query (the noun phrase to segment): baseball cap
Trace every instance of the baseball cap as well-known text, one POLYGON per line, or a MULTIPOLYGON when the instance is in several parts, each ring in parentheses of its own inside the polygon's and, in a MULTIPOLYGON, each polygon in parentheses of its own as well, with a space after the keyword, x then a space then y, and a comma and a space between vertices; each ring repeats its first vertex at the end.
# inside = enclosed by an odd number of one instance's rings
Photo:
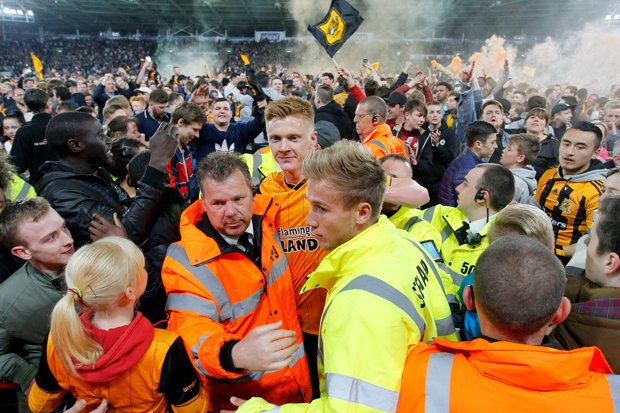
POLYGON ((405 104, 407 100, 405 96, 401 93, 396 92, 392 92, 389 96, 387 100, 387 104, 392 104, 405 105, 405 104))
POLYGON ((558 113, 562 111, 567 109, 571 109, 571 106, 565 103, 558 103, 552 107, 551 116, 553 116, 558 113))
POLYGON ((322 148, 326 148, 332 145, 336 142, 341 138, 339 131, 333 123, 326 121, 319 121, 315 123, 314 129, 318 133, 317 142, 322 148))

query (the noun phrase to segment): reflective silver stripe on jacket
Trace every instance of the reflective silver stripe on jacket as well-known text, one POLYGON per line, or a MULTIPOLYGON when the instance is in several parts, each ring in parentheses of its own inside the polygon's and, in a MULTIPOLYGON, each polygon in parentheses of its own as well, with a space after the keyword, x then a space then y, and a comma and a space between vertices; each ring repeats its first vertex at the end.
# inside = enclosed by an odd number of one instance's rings
POLYGON ((207 266, 201 263, 195 266, 191 264, 184 248, 177 244, 173 244, 168 247, 167 255, 171 257, 188 271, 209 291, 219 306, 220 310, 220 319, 223 321, 229 320, 233 318, 233 312, 227 292, 218 278, 207 266))
MULTIPOLYGON (((185 250, 181 246, 173 244, 169 247, 167 255, 174 259, 196 278, 212 295, 220 309, 220 313, 218 318, 209 317, 219 322, 228 321, 232 322, 249 314, 256 309, 265 291, 265 287, 263 286, 249 296, 244 299, 232 304, 225 289, 220 281, 207 265, 201 264, 194 266, 190 264, 185 250)), ((267 285, 269 286, 276 282, 287 270, 287 263, 282 252, 280 257, 273 265, 268 275, 267 285)), ((195 312, 201 313, 199 307, 190 308, 179 308, 195 312)), ((176 308, 174 306, 166 305, 170 309, 176 308)))
MULTIPOLYGON (((382 298, 399 308, 408 315, 418 328, 421 337, 424 335, 426 324, 424 320, 417 311, 409 298, 404 294, 386 282, 379 279, 373 276, 367 275, 362 275, 349 282, 344 288, 337 293, 337 295, 345 291, 356 290, 362 290, 382 298)), ((321 331, 319 334, 318 353, 321 361, 324 362, 323 357, 323 343, 321 331)), ((334 297, 325 309, 321 318, 321 326, 326 315, 336 297, 334 297)))
POLYGON ((418 222, 422 221, 423 220, 419 217, 415 216, 411 218, 404 224, 403 230, 407 231, 411 230, 409 229, 418 222))
POLYGON ((256 185, 260 184, 261 181, 263 177, 261 172, 259 168, 261 166, 263 159, 261 154, 257 153, 252 156, 253 167, 252 174, 252 179, 254 184, 256 185))
POLYGON ((194 363, 197 368, 202 375, 206 377, 210 377, 207 373, 207 372, 203 365, 201 364, 199 356, 199 350, 202 344, 211 334, 206 333, 208 334, 205 334, 199 338, 198 343, 191 348, 192 354, 193 360, 194 358, 194 363))
POLYGON ((389 154, 388 148, 380 141, 374 139, 368 142, 367 141, 367 145, 375 145, 382 149, 386 154, 389 154))
POLYGON ((31 186, 25 182, 22 182, 21 188, 20 189, 14 201, 20 201, 26 199, 27 195, 28 195, 29 189, 31 186))
MULTIPOLYGON (((288 268, 288 264, 282 251, 279 251, 280 257, 273 265, 269 272, 268 277, 268 286, 272 285, 286 272, 288 268)), ((278 246, 280 245, 278 242, 278 246)))
POLYGON ((398 404, 399 392, 387 389, 354 377, 344 375, 335 373, 327 373, 325 378, 326 382, 326 390, 328 397, 343 400, 348 402, 360 404, 366 407, 387 412, 395 412, 398 404))
POLYGON ((613 409, 613 413, 620 413, 620 376, 618 375, 607 374, 606 376, 610 389, 612 401, 613 409))
POLYGON ((430 355, 427 368, 426 381, 426 390, 425 413, 449 413, 450 401, 450 395, 451 373, 454 357, 454 355, 449 353, 435 353, 430 355))
POLYGON ((428 222, 431 223, 432 221, 435 209, 435 207, 430 207, 432 208, 427 208, 423 213, 423 219, 428 222))
POLYGON ((186 293, 172 293, 168 295, 166 306, 166 310, 175 309, 194 312, 205 316, 216 322, 220 322, 219 312, 215 303, 209 300, 186 293))
POLYGON ((444 263, 446 262, 438 262, 437 265, 438 267, 449 275, 452 281, 456 286, 460 286, 465 278, 462 274, 458 273, 450 268, 444 263))

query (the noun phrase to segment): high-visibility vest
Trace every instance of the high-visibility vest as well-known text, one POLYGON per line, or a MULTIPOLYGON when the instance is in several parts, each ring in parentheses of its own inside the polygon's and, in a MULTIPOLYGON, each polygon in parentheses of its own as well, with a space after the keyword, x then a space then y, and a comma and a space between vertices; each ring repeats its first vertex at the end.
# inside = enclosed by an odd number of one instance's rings
POLYGON ((35 188, 28 183, 16 174, 12 174, 12 178, 6 191, 5 196, 8 201, 13 202, 29 199, 33 198, 37 196, 35 188))
POLYGON ((375 158, 380 159, 385 156, 391 154, 397 154, 409 159, 409 157, 404 142, 400 139, 392 135, 392 132, 387 124, 379 124, 373 132, 362 141, 362 144, 370 150, 375 158))
POLYGON ((182 213, 180 225, 181 240, 169 247, 162 269, 162 279, 168 295, 167 310, 170 314, 168 328, 178 333, 184 340, 196 367, 208 389, 209 397, 209 411, 218 412, 222 409, 231 409, 230 396, 236 396, 245 399, 258 395, 279 403, 308 401, 311 396, 309 375, 297 313, 291 277, 283 250, 278 240, 276 228, 274 224, 278 206, 271 198, 257 193, 254 199, 254 240, 260 240, 260 261, 255 263, 241 250, 227 244, 223 247, 197 227, 205 215, 203 201, 197 200, 182 213), (233 340, 241 340, 256 327, 282 321, 282 329, 295 331, 299 347, 288 366, 278 371, 266 372, 226 370, 220 363, 220 352, 224 344, 233 340))
POLYGON ((590 347, 567 351, 546 347, 499 341, 489 342, 483 339, 457 343, 439 339, 432 345, 421 345, 414 348, 409 355, 405 367, 397 412, 410 413, 521 412, 535 412, 582 413, 586 411, 601 413, 617 412, 620 405, 620 376, 613 375, 599 348, 590 347))
POLYGON ((248 167, 252 177, 252 181, 255 186, 260 184, 263 179, 270 174, 278 171, 279 169, 278 165, 271 151, 262 152, 258 151, 253 154, 243 154, 241 157, 248 167))
POLYGON ((402 371, 409 350, 422 342, 431 341, 436 337, 456 339, 449 306, 435 265, 423 248, 409 238, 407 233, 397 229, 385 216, 381 216, 378 222, 330 252, 323 260, 315 272, 311 274, 304 289, 328 288, 327 300, 321 321, 318 351, 319 373, 321 396, 309 404, 287 405, 279 410, 259 398, 250 400, 248 406, 242 406, 241 412, 277 411, 288 412, 352 412, 367 413, 395 411, 401 387, 402 371))
POLYGON ((443 260, 440 266, 446 276, 444 279, 444 285, 448 294, 453 297, 457 292, 464 278, 469 274, 474 271, 478 259, 484 250, 489 246, 488 233, 492 219, 486 224, 479 233, 479 237, 473 237, 472 242, 468 243, 460 244, 454 232, 461 228, 466 217, 461 211, 454 207, 440 205, 424 210, 422 217, 429 222, 439 231, 442 240, 440 249, 443 260))

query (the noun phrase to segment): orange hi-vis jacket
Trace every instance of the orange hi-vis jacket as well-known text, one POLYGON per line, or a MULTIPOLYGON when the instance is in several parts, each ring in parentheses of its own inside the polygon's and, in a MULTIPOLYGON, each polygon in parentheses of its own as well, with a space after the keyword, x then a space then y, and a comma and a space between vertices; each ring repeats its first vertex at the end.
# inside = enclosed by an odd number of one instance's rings
POLYGON ((260 186, 260 193, 273 197, 280 206, 276 219, 277 231, 286 255, 293 281, 293 286, 296 296, 297 308, 302 330, 309 334, 318 335, 321 315, 325 305, 326 289, 314 289, 303 294, 299 293, 307 280, 308 275, 314 271, 328 252, 320 248, 318 241, 311 233, 311 227, 305 222, 311 205, 306 198, 307 184, 305 180, 291 187, 285 180, 284 172, 272 173, 264 179, 260 186))
POLYGON ((375 158, 380 159, 389 154, 397 154, 409 159, 405 145, 403 141, 392 134, 390 127, 386 124, 379 124, 376 128, 369 136, 362 140, 362 144, 370 150, 375 158))
POLYGON ((169 314, 168 328, 178 333, 185 341, 194 364, 207 386, 209 397, 209 411, 218 412, 222 409, 234 409, 229 400, 232 395, 247 399, 258 395, 279 404, 309 401, 311 392, 308 368, 303 346, 302 334, 298 321, 292 282, 285 255, 278 240, 275 223, 278 204, 270 198, 259 194, 254 199, 254 239, 260 247, 260 262, 256 264, 238 248, 220 244, 197 226, 206 215, 201 200, 196 201, 185 210, 180 221, 181 241, 170 246, 162 269, 162 279, 168 295, 167 309, 169 314), (242 339, 255 328, 282 320, 281 328, 296 331, 299 348, 289 366, 278 371, 260 372, 243 370, 230 372, 220 364, 220 351, 227 342, 242 339))
POLYGON ((528 345, 502 341, 492 342, 482 339, 465 342, 455 342, 437 339, 433 345, 421 344, 412 349, 406 361, 397 412, 417 413, 422 412, 452 413, 477 412, 534 412, 581 413, 585 412, 610 413, 618 411, 620 400, 620 376, 615 376, 598 347, 588 347, 567 351, 541 346, 528 345))

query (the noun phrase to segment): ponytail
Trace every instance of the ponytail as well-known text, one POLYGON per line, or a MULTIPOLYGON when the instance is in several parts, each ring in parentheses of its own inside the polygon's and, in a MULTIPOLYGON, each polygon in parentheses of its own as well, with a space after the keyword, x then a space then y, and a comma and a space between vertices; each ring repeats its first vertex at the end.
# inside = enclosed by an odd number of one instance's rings
POLYGON ((50 335, 54 345, 55 351, 58 355, 64 367, 71 375, 78 376, 76 368, 83 366, 94 364, 98 357, 103 354, 103 348, 88 333, 84 327, 79 317, 76 307, 76 300, 78 297, 69 290, 55 306, 51 315, 51 324, 50 335))
POLYGON ((103 349, 84 326, 78 314, 77 304, 94 312, 105 311, 127 304, 126 289, 147 277, 144 268, 145 261, 141 250, 129 240, 117 237, 107 237, 79 249, 68 262, 65 273, 68 288, 67 293, 56 305, 52 311, 50 335, 56 352, 67 371, 71 374, 79 377, 77 371, 80 367, 93 365, 103 353, 103 349))

